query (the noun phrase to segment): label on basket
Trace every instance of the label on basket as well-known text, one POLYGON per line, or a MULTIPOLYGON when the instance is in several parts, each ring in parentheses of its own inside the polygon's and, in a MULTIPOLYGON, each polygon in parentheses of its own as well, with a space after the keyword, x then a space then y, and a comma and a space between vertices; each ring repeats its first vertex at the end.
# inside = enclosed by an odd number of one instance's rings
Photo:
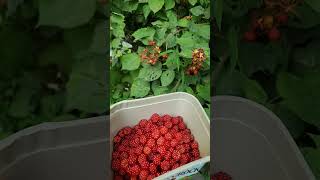
POLYGON ((200 164, 195 164, 195 165, 189 168, 179 172, 166 178, 168 180, 179 179, 184 177, 193 175, 194 174, 199 172, 204 165, 204 163, 198 163, 200 164))

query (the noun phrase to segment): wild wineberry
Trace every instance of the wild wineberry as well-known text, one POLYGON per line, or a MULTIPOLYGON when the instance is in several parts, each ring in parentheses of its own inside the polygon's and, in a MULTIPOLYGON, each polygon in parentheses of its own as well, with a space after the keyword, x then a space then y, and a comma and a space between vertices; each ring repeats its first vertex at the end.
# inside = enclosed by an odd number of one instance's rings
POLYGON ((143 151, 145 155, 146 154, 147 155, 151 153, 151 151, 152 151, 150 147, 146 146, 145 146, 143 151))
POLYGON ((180 159, 181 155, 181 154, 178 150, 174 150, 172 153, 172 155, 173 159, 178 160, 180 159))
POLYGON ((140 180, 146 180, 147 179, 149 175, 149 171, 145 170, 141 170, 140 174, 139 175, 140 180))
POLYGON ((170 164, 167 160, 163 160, 165 161, 162 161, 160 166, 163 171, 166 171, 170 169, 170 164))
POLYGON ((257 36, 255 32, 251 31, 248 31, 244 33, 244 39, 247 41, 255 41, 257 38, 257 36))
MULTIPOLYGON (((151 174, 155 174, 157 171, 157 165, 153 164, 155 163, 150 163, 149 168, 149 170, 151 174)), ((161 163, 160 161, 159 164, 161 163)))
POLYGON ((268 37, 270 41, 275 41, 279 40, 281 35, 279 30, 275 27, 271 29, 268 33, 268 37))

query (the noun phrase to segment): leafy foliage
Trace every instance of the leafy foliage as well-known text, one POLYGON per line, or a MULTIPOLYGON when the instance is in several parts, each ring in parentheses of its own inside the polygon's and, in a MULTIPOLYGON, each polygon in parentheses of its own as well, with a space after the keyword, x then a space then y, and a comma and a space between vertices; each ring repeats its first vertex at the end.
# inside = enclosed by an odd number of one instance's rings
POLYGON ((35 1, 13 0, 7 1, 3 0, 0 4, 0 86, 1 93, 0 98, 0 139, 22 129, 43 122, 72 120, 105 113, 108 107, 106 102, 107 96, 107 84, 106 41, 106 21, 107 17, 104 11, 106 5, 90 0, 83 0, 76 3, 72 1, 35 1))
MULTIPOLYGON (((306 159, 309 163, 315 175, 319 178, 320 149, 319 145, 320 123, 318 112, 320 108, 320 85, 319 46, 319 34, 315 32, 319 27, 319 1, 307 0, 303 1, 299 4, 291 4, 287 10, 289 18, 287 23, 277 26, 280 33, 280 38, 276 40, 263 37, 259 38, 246 36, 246 31, 252 27, 252 22, 257 14, 263 19, 268 16, 269 19, 274 17, 275 21, 263 22, 265 27, 276 22, 279 14, 271 14, 279 11, 279 9, 267 10, 264 9, 270 1, 252 0, 234 1, 230 0, 222 1, 216 0, 214 10, 215 21, 214 38, 215 46, 213 58, 214 60, 214 82, 212 82, 215 87, 217 95, 233 95, 245 97, 266 106, 279 116, 303 151, 306 159)), ((270 0, 276 4, 285 1, 276 1, 270 0)), ((282 14, 281 18, 286 20, 286 15, 282 14)), ((262 32, 252 31, 256 34, 262 32)))
POLYGON ((202 103, 204 107, 208 110, 210 102, 210 83, 209 79, 210 61, 210 53, 209 46, 210 32, 209 17, 208 12, 210 12, 209 1, 203 0, 191 0, 187 1, 183 0, 155 0, 143 1, 134 0, 130 1, 112 1, 111 28, 112 31, 111 36, 112 41, 111 52, 111 79, 112 93, 111 104, 127 99, 131 99, 157 95, 179 91, 189 92, 197 96, 202 103), (187 74, 188 67, 192 66, 193 56, 193 52, 197 49, 203 49, 206 59, 203 63, 202 67, 196 75, 191 75, 187 74), (156 52, 156 58, 152 57, 150 61, 144 60, 150 57, 151 52, 156 52))

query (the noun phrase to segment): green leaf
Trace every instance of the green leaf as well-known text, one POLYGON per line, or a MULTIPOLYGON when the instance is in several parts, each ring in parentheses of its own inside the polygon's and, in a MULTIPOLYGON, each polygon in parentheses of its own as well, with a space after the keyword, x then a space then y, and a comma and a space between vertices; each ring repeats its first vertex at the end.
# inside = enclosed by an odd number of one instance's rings
POLYGON ((193 36, 192 33, 188 32, 185 32, 181 37, 177 39, 177 44, 179 44, 180 45, 182 49, 190 49, 194 48, 195 44, 195 41, 193 36))
POLYGON ((177 15, 173 12, 175 11, 170 11, 172 10, 168 11, 167 12, 166 14, 169 20, 169 28, 175 28, 177 25, 177 15))
POLYGON ((108 94, 107 81, 107 65, 105 62, 105 54, 97 54, 87 53, 79 57, 73 67, 72 72, 66 86, 67 92, 67 101, 66 110, 70 110, 77 109, 84 112, 89 113, 103 113, 107 111, 108 105, 106 102, 108 94))
POLYGON ((194 31, 195 29, 195 34, 207 40, 211 39, 210 38, 210 25, 208 24, 195 24, 194 26, 193 24, 194 31))
POLYGON ((140 63, 140 58, 138 54, 134 53, 130 53, 130 54, 123 55, 120 59, 122 66, 122 70, 127 70, 131 71, 135 70, 139 68, 141 61, 140 63))
POLYGON ((316 0, 305 0, 306 3, 316 11, 319 13, 320 13, 320 1, 316 0))
POLYGON ((170 53, 168 57, 168 58, 164 64, 165 65, 170 69, 175 70, 173 69, 179 68, 180 62, 180 61, 179 57, 176 52, 172 53, 170 53))
POLYGON ((194 6, 197 2, 199 0, 188 0, 191 5, 194 6))
POLYGON ((143 13, 146 20, 149 14, 150 14, 151 10, 149 6, 149 4, 148 6, 147 4, 143 6, 143 13))
POLYGON ((142 40, 140 39, 147 38, 149 40, 153 40, 153 38, 155 34, 155 29, 151 27, 147 27, 145 28, 141 28, 134 32, 132 35, 135 39, 134 41, 136 42, 138 40, 142 40))
POLYGON ((65 97, 66 98, 64 93, 58 93, 60 94, 49 95, 42 98, 40 104, 41 102, 41 114, 46 117, 50 120, 61 112, 63 109, 65 101, 65 97))
POLYGON ((166 87, 160 86, 160 81, 158 80, 154 81, 153 81, 151 86, 152 88, 152 92, 153 90, 154 95, 159 95, 168 93, 169 90, 168 87, 166 87))
POLYGON ((168 10, 174 8, 175 4, 175 0, 166 0, 165 3, 165 9, 168 10))
POLYGON ((191 7, 190 11, 194 16, 198 16, 203 15, 205 10, 204 9, 202 6, 197 6, 192 8, 191 7))
POLYGON ((162 86, 166 86, 170 85, 173 81, 175 77, 175 72, 172 70, 167 70, 163 72, 161 76, 161 84, 162 86))
POLYGON ((299 116, 303 120, 320 128, 320 120, 319 122, 318 117, 320 106, 320 94, 317 92, 320 92, 320 72, 316 72, 305 75, 303 78, 298 78, 290 74, 286 73, 280 73, 278 77, 276 85, 277 85, 277 89, 279 93, 284 99, 284 103, 288 108, 299 116))
POLYGON ((161 70, 162 65, 161 63, 157 63, 157 64, 153 66, 151 65, 147 65, 141 69, 140 70, 138 78, 139 76, 139 78, 144 80, 147 81, 152 81, 156 80, 161 77, 162 72, 162 68, 161 70))
POLYGON ((310 134, 309 134, 313 140, 317 147, 318 148, 320 148, 320 135, 310 134))
POLYGON ((268 98, 267 94, 266 93, 262 87, 255 81, 254 80, 250 80, 248 79, 243 86, 245 95, 247 98, 252 100, 256 102, 261 104, 265 104, 268 98))
POLYGON ((66 44, 52 44, 46 48, 43 52, 39 53, 39 65, 41 66, 56 65, 60 68, 59 69, 66 73, 69 73, 71 70, 73 63, 74 59, 70 51, 65 45, 66 44))
POLYGON ((178 21, 178 26, 183 27, 188 27, 190 23, 190 20, 185 19, 187 18, 183 18, 178 21))
POLYGON ((319 50, 320 46, 320 42, 319 40, 315 40, 311 42, 306 45, 308 46, 296 48, 294 49, 293 56, 294 62, 305 65, 305 66, 310 68, 314 68, 320 65, 320 52, 319 50))
POLYGON ((221 27, 223 12, 223 0, 216 0, 214 4, 214 16, 216 20, 218 26, 221 31, 221 27))
POLYGON ((205 84, 207 85, 198 85, 196 86, 197 94, 198 95, 205 100, 210 102, 211 101, 210 90, 210 84, 205 84))
POLYGON ((96 1, 88 0, 82 0, 76 2, 72 0, 56 1, 42 0, 38 1, 39 5, 39 20, 38 25, 51 26, 57 26, 63 28, 72 28, 81 25, 86 24, 93 16, 96 10, 96 1))
POLYGON ((150 83, 147 81, 145 81, 139 78, 135 79, 131 87, 131 89, 130 96, 134 97, 139 98, 145 97, 149 93, 150 89, 150 83))
POLYGON ((149 0, 148 3, 151 10, 155 13, 159 11, 164 5, 164 0, 149 0))
POLYGON ((297 16, 293 18, 289 18, 288 25, 288 26, 301 28, 308 29, 306 28, 311 28, 320 24, 320 13, 319 13, 314 10, 306 3, 302 3, 301 5, 295 7, 294 11, 296 12, 297 16))
POLYGON ((238 43, 239 45, 238 33, 235 28, 236 27, 232 27, 232 29, 231 27, 228 33, 228 37, 229 51, 231 54, 231 60, 230 58, 231 63, 231 67, 233 70, 237 64, 239 58, 238 43))

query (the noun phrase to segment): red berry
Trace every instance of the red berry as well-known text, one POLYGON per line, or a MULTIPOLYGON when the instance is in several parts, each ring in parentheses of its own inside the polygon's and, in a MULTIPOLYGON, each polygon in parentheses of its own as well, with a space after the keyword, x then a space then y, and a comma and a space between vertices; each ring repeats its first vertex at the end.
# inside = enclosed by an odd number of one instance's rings
POLYGON ((183 137, 183 134, 179 132, 175 133, 174 135, 177 141, 181 141, 183 137))
POLYGON ((162 155, 164 155, 166 152, 166 148, 163 146, 158 146, 157 151, 162 155))
POLYGON ((173 117, 172 120, 173 125, 175 125, 179 124, 180 120, 178 117, 173 117))
POLYGON ((198 149, 199 146, 197 141, 193 141, 191 144, 191 148, 194 149, 198 149))
POLYGON ((127 159, 129 156, 127 152, 123 152, 120 154, 120 158, 123 159, 127 159))
POLYGON ((146 146, 151 147, 149 148, 153 148, 156 144, 155 140, 153 139, 149 139, 147 142, 146 146))
POLYGON ((178 125, 179 129, 182 130, 186 129, 186 126, 184 122, 180 122, 178 125))
POLYGON ((159 155, 155 155, 153 159, 153 164, 156 165, 160 165, 161 161, 161 156, 159 155))
POLYGON ((145 144, 147 141, 147 140, 146 136, 142 135, 140 137, 140 142, 141 144, 145 144))
POLYGON ((174 139, 172 139, 171 143, 171 147, 176 147, 178 144, 178 140, 174 139))
POLYGON ((134 149, 136 154, 138 155, 142 153, 143 151, 143 147, 141 146, 139 146, 134 149))
POLYGON ((119 170, 121 166, 121 163, 119 159, 114 159, 113 161, 112 159, 112 163, 111 166, 112 164, 112 169, 115 170, 119 170))
POLYGON ((143 133, 142 129, 138 129, 134 132, 138 135, 142 135, 143 133))
POLYGON ((244 33, 244 39, 247 41, 255 41, 257 37, 255 32, 251 31, 248 31, 244 33))
POLYGON ((134 154, 130 154, 129 159, 128 157, 128 161, 130 165, 135 164, 137 160, 137 156, 134 154))
POLYGON ((129 164, 128 160, 127 159, 123 159, 121 162, 121 168, 126 169, 127 169, 127 168, 129 164))
POLYGON ((211 180, 232 180, 232 177, 226 173, 224 172, 220 172, 222 171, 219 172, 214 174, 211 178, 211 180))
POLYGON ((148 178, 149 174, 150 173, 146 170, 141 170, 141 171, 139 175, 140 180, 146 180, 148 178))
POLYGON ((169 132, 165 134, 164 138, 167 140, 171 140, 172 138, 172 134, 169 132))
POLYGON ((172 128, 173 124, 171 121, 165 121, 164 125, 166 125, 164 126, 168 128, 168 129, 172 128))
POLYGON ((183 164, 187 164, 189 161, 189 156, 186 154, 181 154, 180 163, 183 164))
POLYGON ((159 130, 155 129, 152 133, 152 137, 155 139, 158 139, 160 135, 160 134, 159 130))
POLYGON ((165 134, 168 132, 168 128, 164 126, 161 126, 160 129, 160 133, 164 135, 165 134))
POLYGON ((167 151, 164 156, 165 161, 166 160, 170 160, 171 158, 171 152, 169 151, 167 151))
POLYGON ((181 154, 186 152, 184 145, 178 145, 176 148, 176 150, 180 152, 181 154))
MULTIPOLYGON (((150 163, 149 168, 149 170, 151 174, 155 174, 157 170, 157 165, 153 164, 155 163, 150 163)), ((160 162, 159 163, 160 165, 160 162)))
POLYGON ((164 137, 160 137, 159 139, 158 137, 157 144, 158 145, 164 145, 165 140, 164 137))
POLYGON ((192 152, 193 157, 197 159, 199 159, 200 155, 200 153, 198 149, 193 149, 192 152))
POLYGON ((162 117, 163 121, 169 121, 173 118, 171 116, 166 114, 167 115, 165 115, 162 117))
POLYGON ((173 159, 178 160, 180 159, 181 155, 181 154, 178 150, 174 150, 172 154, 173 159))
POLYGON ((133 139, 130 141, 130 146, 133 147, 138 147, 140 142, 140 139, 137 137, 133 139))
POLYGON ((155 123, 161 120, 159 119, 161 118, 159 114, 155 113, 150 117, 152 118, 150 118, 153 123, 155 123))
POLYGON ((115 159, 119 158, 120 155, 118 151, 114 151, 112 154, 112 158, 115 159))
POLYGON ((119 176, 115 176, 114 179, 115 180, 123 180, 123 177, 118 175, 119 176))
POLYGON ((148 176, 147 180, 151 180, 155 178, 155 176, 156 175, 152 174, 148 176))
POLYGON ((287 14, 283 13, 277 16, 276 17, 277 22, 280 24, 286 24, 287 23, 289 18, 287 14))
POLYGON ((146 146, 145 146, 143 151, 145 155, 146 154, 147 155, 151 153, 151 151, 152 151, 150 147, 146 146))
POLYGON ((162 161, 160 166, 163 171, 166 171, 170 169, 170 163, 168 161, 164 160, 165 161, 162 161))
POLYGON ((138 162, 141 164, 146 161, 147 161, 147 156, 144 154, 140 154, 138 158, 138 162))
POLYGON ((268 33, 268 37, 270 41, 274 41, 279 40, 279 39, 281 35, 279 30, 275 27, 273 27, 268 33))
POLYGON ((131 134, 132 130, 130 127, 125 127, 123 130, 124 134, 127 135, 131 134))
POLYGON ((115 142, 113 143, 119 143, 121 141, 121 137, 117 135, 118 136, 115 136, 113 141, 115 142))
POLYGON ((178 168, 180 165, 177 163, 175 163, 172 167, 171 169, 173 170, 174 169, 178 168))
POLYGON ((140 164, 141 168, 144 169, 149 169, 149 162, 145 161, 141 163, 140 164))
POLYGON ((141 121, 140 119, 139 126, 144 127, 147 125, 147 120, 146 119, 142 119, 141 121))
POLYGON ((128 171, 129 175, 134 176, 138 176, 140 173, 140 169, 139 165, 134 165, 128 168, 130 169, 128 171))

